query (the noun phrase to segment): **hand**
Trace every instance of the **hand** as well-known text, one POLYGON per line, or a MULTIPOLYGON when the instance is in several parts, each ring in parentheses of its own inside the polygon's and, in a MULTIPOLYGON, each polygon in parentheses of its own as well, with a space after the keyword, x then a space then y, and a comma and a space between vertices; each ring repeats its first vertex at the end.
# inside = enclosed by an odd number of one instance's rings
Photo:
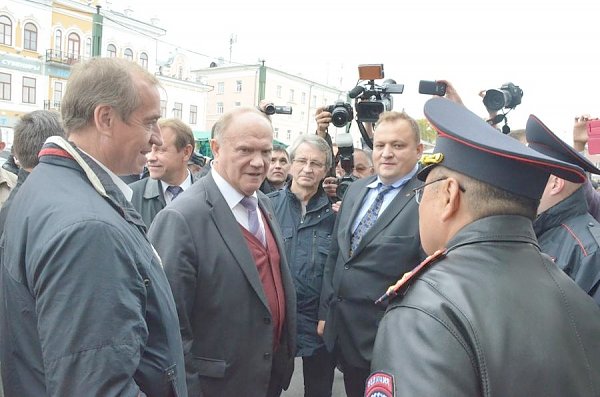
POLYGON ((588 141, 587 129, 587 125, 588 121, 592 119, 588 113, 583 115, 575 117, 573 129, 573 146, 576 151, 581 152, 585 151, 585 146, 588 141))
POLYGON ((437 80, 438 82, 442 82, 446 84, 446 92, 444 96, 446 98, 458 104, 463 105, 464 105, 462 100, 457 91, 453 86, 448 80, 437 80))
POLYGON ((332 118, 331 117, 331 112, 325 111, 325 107, 321 107, 316 109, 315 118, 316 123, 317 121, 317 129, 316 133, 323 138, 325 137, 328 131, 328 127, 331 122, 332 118))
POLYGON ((320 320, 318 321, 317 330, 317 334, 321 337, 323 337, 325 325, 325 321, 324 320, 320 320))
POLYGON ((323 188, 328 196, 331 197, 335 197, 337 196, 336 192, 338 184, 337 183, 337 178, 333 177, 328 177, 323 180, 323 188))
POLYGON ((342 201, 338 201, 332 204, 332 210, 336 213, 338 213, 341 205, 342 201))

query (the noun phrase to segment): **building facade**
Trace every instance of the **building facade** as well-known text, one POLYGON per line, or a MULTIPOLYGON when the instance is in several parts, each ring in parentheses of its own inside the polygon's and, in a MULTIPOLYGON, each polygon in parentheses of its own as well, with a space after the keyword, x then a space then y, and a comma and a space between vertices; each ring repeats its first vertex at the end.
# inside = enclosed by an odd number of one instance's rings
MULTIPOLYGON (((214 88, 207 93, 206 106, 206 130, 210 130, 222 114, 236 107, 245 106, 257 106, 262 98, 278 106, 290 106, 293 114, 275 114, 271 116, 274 132, 274 138, 287 144, 291 143, 297 136, 308 133, 312 133, 316 130, 315 113, 318 107, 333 105, 337 100, 346 100, 346 92, 335 88, 275 69, 258 64, 252 65, 217 66, 214 62, 212 67, 192 71, 197 78, 214 88), (261 77, 261 67, 265 69, 261 77)), ((331 125, 330 132, 334 138, 338 131, 345 132, 345 129, 337 129, 331 125)))

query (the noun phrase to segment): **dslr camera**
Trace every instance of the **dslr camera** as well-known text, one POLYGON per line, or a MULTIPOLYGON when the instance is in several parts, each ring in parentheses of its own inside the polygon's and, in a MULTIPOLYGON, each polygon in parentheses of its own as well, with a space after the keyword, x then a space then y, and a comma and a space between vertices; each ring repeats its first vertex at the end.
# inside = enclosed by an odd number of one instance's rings
POLYGON ((275 105, 271 103, 268 103, 264 108, 263 112, 268 115, 279 114, 286 114, 291 115, 292 113, 292 107, 290 106, 281 106, 275 105))
POLYGON ((341 166, 344 171, 344 175, 340 178, 338 178, 337 183, 336 195, 340 201, 342 200, 347 190, 351 183, 358 179, 357 177, 352 174, 354 166, 353 153, 354 150, 351 133, 345 133, 343 134, 337 135, 336 143, 338 147, 338 153, 337 155, 341 166))
POLYGON ((501 110, 502 108, 513 109, 520 104, 523 94, 523 90, 519 87, 510 82, 503 85, 498 89, 493 89, 487 90, 482 102, 488 110, 495 111, 501 110))
POLYGON ((332 117, 332 124, 336 127, 340 128, 345 126, 347 123, 351 122, 354 116, 353 110, 351 105, 342 101, 336 101, 334 105, 331 105, 325 108, 325 111, 331 113, 332 117))
POLYGON ((356 99, 355 106, 358 122, 376 122, 382 112, 392 110, 393 106, 393 99, 391 94, 402 94, 404 89, 404 84, 397 84, 395 80, 391 79, 384 80, 381 85, 376 84, 375 80, 384 78, 383 64, 370 64, 366 65, 359 65, 359 80, 368 81, 364 84, 360 84, 349 91, 348 96, 351 98, 356 99))

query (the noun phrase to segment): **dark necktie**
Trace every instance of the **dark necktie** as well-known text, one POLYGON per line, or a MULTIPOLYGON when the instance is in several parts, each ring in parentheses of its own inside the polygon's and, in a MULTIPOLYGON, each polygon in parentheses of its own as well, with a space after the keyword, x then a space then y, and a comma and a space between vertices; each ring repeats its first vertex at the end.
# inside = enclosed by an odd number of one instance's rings
POLYGON ((246 209, 248 213, 248 219, 249 231, 265 246, 265 241, 263 233, 260 227, 259 219, 258 218, 257 203, 253 197, 245 196, 240 202, 246 209))
POLYGON ((184 190, 179 186, 168 186, 166 190, 170 192, 172 196, 171 199, 172 200, 173 200, 184 190))
POLYGON ((369 229, 373 226, 376 221, 384 199, 385 194, 395 187, 390 185, 386 186, 380 183, 378 186, 379 191, 374 201, 361 220, 351 238, 351 255, 355 252, 360 242, 369 229))

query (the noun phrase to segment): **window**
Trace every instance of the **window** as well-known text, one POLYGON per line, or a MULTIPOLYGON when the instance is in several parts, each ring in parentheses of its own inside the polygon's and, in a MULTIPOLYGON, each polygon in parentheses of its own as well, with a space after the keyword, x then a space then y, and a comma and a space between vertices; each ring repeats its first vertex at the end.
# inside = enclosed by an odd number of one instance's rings
POLYGON ((222 114, 224 113, 223 104, 222 102, 217 102, 216 107, 216 113, 218 114, 222 114))
POLYGON ((313 95, 311 99, 311 107, 316 107, 316 95, 313 95))
POLYGON ((223 94, 224 92, 224 82, 218 82, 217 85, 217 94, 223 94))
POLYGON ((112 44, 109 44, 107 47, 107 56, 111 58, 114 57, 116 57, 116 46, 112 44))
POLYGON ((124 51, 123 55, 125 59, 132 61, 133 61, 133 52, 130 48, 126 48, 124 51))
POLYGON ((179 103, 175 102, 173 110, 173 117, 180 119, 182 118, 182 103, 179 103))
POLYGON ((68 57, 75 60, 79 59, 80 51, 80 40, 79 36, 75 33, 70 33, 68 37, 68 48, 67 46, 68 57))
POLYGON ((62 48, 62 31, 60 30, 56 30, 55 32, 54 43, 54 47, 55 51, 60 52, 61 52, 62 48))
POLYGON ((289 95, 289 102, 294 102, 294 98, 295 92, 293 89, 291 89, 289 95))
POLYGON ((24 49, 33 51, 37 51, 37 27, 32 23, 26 23, 24 27, 24 49))
POLYGON ((196 124, 197 122, 197 106, 194 105, 190 105, 189 123, 192 124, 196 124))
POLYGON ((274 128, 274 138, 277 138, 275 139, 279 138, 279 128, 274 128))
POLYGON ((140 55, 140 64, 144 69, 148 69, 148 55, 144 52, 143 51, 140 55))
POLYGON ((234 101, 234 105, 235 107, 239 107, 241 106, 241 102, 237 101, 235 103, 234 101))
POLYGON ((305 104, 306 102, 306 94, 307 93, 303 92, 301 94, 301 104, 305 104))
POLYGON ((276 94, 277 98, 281 98, 281 94, 282 88, 279 84, 276 88, 276 94))
POLYGON ((7 16, 3 15, 1 16, 0 17, 0 44, 11 45, 12 45, 12 22, 7 16))
POLYGON ((57 102, 61 101, 63 92, 63 83, 61 82, 56 81, 54 84, 54 94, 53 98, 55 102, 57 102))
POLYGON ((161 100, 160 103, 160 110, 161 116, 162 118, 166 118, 166 111, 167 101, 165 100, 161 100))
POLYGON ((11 75, 7 73, 1 73, 0 71, 0 100, 11 100, 11 75))
POLYGON ((242 92, 242 82, 241 80, 237 80, 236 83, 236 92, 242 92))
POLYGON ((35 104, 36 102, 36 79, 28 77, 23 77, 22 103, 26 103, 35 104))
POLYGON ((84 56, 89 58, 92 54, 92 40, 89 36, 88 38, 86 38, 85 52, 84 56))
POLYGON ((290 141, 291 141, 291 130, 287 130, 287 140, 290 141))

